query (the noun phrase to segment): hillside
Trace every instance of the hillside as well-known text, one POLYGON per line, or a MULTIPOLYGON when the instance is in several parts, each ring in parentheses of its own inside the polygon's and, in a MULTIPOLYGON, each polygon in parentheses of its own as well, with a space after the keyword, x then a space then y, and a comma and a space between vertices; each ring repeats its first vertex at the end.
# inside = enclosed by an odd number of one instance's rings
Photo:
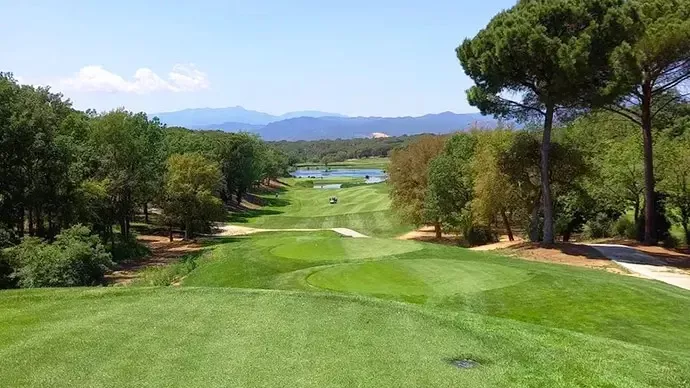
POLYGON ((483 127, 494 127, 498 123, 495 119, 476 113, 458 114, 450 112, 413 117, 347 117, 335 114, 315 111, 293 112, 278 116, 273 116, 262 112, 250 111, 240 107, 217 109, 192 109, 183 111, 157 114, 161 121, 171 126, 183 126, 195 129, 222 130, 228 132, 245 131, 255 133, 268 141, 291 140, 311 140, 372 137, 376 134, 380 137, 410 135, 425 133, 435 133, 439 134, 468 129, 474 126, 483 127))

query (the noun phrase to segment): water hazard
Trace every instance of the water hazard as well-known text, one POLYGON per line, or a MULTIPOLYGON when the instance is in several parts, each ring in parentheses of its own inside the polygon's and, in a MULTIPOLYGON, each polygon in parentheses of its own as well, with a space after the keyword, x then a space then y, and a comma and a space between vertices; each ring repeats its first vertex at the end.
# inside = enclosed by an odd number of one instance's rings
MULTIPOLYGON (((385 181, 387 178, 385 171, 380 169, 299 169, 291 173, 295 178, 316 179, 326 179, 349 178, 364 178, 366 183, 377 183, 385 181)), ((320 188, 338 188, 334 185, 328 184, 320 185, 315 181, 315 187, 324 186, 320 188)))

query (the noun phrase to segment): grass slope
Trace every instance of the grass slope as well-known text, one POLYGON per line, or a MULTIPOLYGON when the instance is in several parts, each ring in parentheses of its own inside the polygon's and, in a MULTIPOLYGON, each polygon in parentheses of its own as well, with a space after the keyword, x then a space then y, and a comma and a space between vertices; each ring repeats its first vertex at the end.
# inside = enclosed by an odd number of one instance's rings
POLYGON ((282 232, 261 234, 233 240, 210 249, 195 270, 184 279, 183 285, 322 291, 328 290, 414 303, 452 311, 464 311, 589 334, 690 355, 690 332, 686 329, 690 314, 690 292, 657 282, 588 269, 518 260, 455 247, 384 239, 356 239, 341 237, 329 232, 307 234, 282 232))
POLYGON ((406 228, 393 221, 385 185, 370 185, 337 190, 318 190, 293 186, 278 196, 263 196, 269 205, 234 220, 268 228, 314 228, 347 227, 377 237, 365 239, 344 238, 332 232, 299 233, 279 232, 210 240, 205 251, 195 253, 176 265, 149 270, 155 284, 166 284, 183 274, 182 286, 0 291, 0 387, 152 386, 375 387, 517 386, 522 387, 686 387, 690 385, 690 292, 657 282, 588 269, 525 261, 455 247, 386 239, 406 228), (448 363, 452 358, 472 358, 483 365, 473 370, 459 370, 448 363), (334 194, 340 198, 339 205, 329 205, 327 199, 334 194))
POLYGON ((324 228, 347 227, 368 235, 380 237, 393 237, 408 231, 412 228, 400 222, 390 209, 390 200, 388 196, 388 187, 385 183, 359 186, 340 189, 317 189, 298 187, 293 180, 289 180, 293 187, 276 197, 269 195, 263 196, 267 206, 257 210, 233 215, 231 222, 246 224, 253 227, 282 229, 291 228, 324 228), (338 203, 334 205, 330 204, 328 199, 333 196, 338 197, 338 203))
POLYGON ((407 387, 454 386, 485 387, 508 386, 532 387, 601 386, 682 386, 689 363, 686 354, 670 356, 665 352, 636 345, 471 314, 436 311, 371 300, 334 296, 203 288, 134 288, 126 289, 83 289, 4 292, 0 302, 0 387, 109 387, 132 386, 142 387, 287 386, 316 387, 384 386, 407 387), (467 356, 482 362, 481 368, 460 371, 446 361, 467 356))

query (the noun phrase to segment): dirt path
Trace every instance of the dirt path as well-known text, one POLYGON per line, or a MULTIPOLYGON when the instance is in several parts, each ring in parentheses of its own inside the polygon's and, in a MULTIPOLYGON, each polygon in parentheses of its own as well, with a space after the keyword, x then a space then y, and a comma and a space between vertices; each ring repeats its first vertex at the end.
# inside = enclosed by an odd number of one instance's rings
POLYGON ((136 279, 141 271, 146 268, 166 265, 175 262, 184 256, 191 252, 197 251, 202 249, 201 245, 195 242, 188 241, 184 241, 178 238, 171 242, 168 237, 149 235, 140 235, 136 239, 145 244, 151 251, 151 255, 139 261, 132 263, 124 263, 120 265, 118 269, 106 275, 106 279, 110 284, 119 285, 127 285, 136 279))
POLYGON ((220 227, 221 231, 214 236, 235 236, 248 235, 263 232, 304 232, 327 231, 333 231, 343 236, 357 238, 367 238, 370 237, 348 228, 313 229, 296 228, 292 229, 273 229, 253 228, 242 226, 226 224, 220 227))
POLYGON ((614 262, 632 272, 644 277, 656 280, 685 289, 690 290, 690 274, 676 268, 667 266, 665 262, 658 258, 628 246, 616 244, 588 244, 614 262))

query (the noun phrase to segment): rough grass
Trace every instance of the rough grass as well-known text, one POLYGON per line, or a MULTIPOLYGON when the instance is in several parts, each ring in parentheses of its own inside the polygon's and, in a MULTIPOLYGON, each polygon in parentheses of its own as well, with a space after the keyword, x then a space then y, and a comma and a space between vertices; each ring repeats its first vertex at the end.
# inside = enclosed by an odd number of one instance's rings
POLYGON ((133 386, 141 387, 284 386, 317 387, 447 387, 454 386, 477 387, 517 386, 524 387, 556 387, 587 386, 664 387, 683 386, 687 381, 688 353, 671 353, 629 343, 461 312, 434 311, 407 305, 331 295, 204 288, 131 288, 127 289, 82 289, 5 292, 0 300, 0 386, 14 387, 133 386), (447 362, 454 358, 472 358, 483 363, 479 368, 460 371, 447 362))

